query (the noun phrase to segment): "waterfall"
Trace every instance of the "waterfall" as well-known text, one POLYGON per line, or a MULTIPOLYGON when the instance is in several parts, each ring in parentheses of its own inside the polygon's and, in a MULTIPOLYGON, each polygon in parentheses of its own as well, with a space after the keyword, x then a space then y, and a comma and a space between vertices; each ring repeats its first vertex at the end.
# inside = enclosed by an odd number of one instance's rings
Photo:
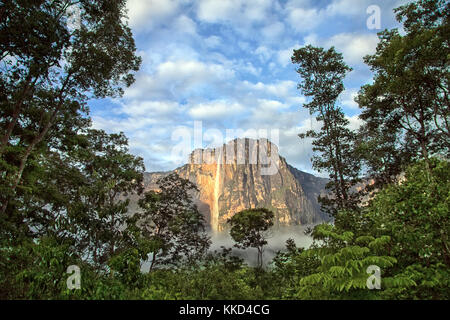
POLYGON ((216 165, 216 170, 214 186, 214 208, 212 218, 211 220, 212 224, 212 228, 214 232, 218 232, 219 230, 219 201, 220 175, 221 171, 220 170, 221 152, 220 150, 218 156, 217 154, 216 165))

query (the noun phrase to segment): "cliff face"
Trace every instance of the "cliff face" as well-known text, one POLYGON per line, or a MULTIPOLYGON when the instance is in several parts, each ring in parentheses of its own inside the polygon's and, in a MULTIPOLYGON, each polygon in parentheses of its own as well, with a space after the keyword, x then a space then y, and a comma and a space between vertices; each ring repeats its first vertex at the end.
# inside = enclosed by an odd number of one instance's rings
MULTIPOLYGON (((273 210, 275 214, 274 226, 309 224, 322 221, 327 218, 321 213, 315 198, 324 186, 326 180, 302 172, 288 165, 284 158, 280 157, 276 146, 266 140, 236 139, 217 149, 196 150, 192 153, 190 163, 174 170, 182 177, 191 181, 197 185, 200 191, 196 201, 199 209, 204 215, 211 229, 216 232, 222 231, 226 225, 226 221, 236 213, 245 209, 263 207, 273 210)), ((149 173, 144 177, 145 190, 156 189, 155 181, 165 173, 149 173)))

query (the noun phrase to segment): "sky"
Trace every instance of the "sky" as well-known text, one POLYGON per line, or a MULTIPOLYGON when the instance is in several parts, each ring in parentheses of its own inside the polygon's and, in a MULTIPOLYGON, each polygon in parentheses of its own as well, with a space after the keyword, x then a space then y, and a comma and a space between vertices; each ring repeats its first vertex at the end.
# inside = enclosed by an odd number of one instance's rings
POLYGON ((180 153, 177 147, 188 142, 188 152, 199 146, 193 137, 194 127, 202 129, 201 147, 218 146, 234 137, 226 134, 232 130, 240 137, 254 130, 278 145, 280 155, 286 158, 288 163, 301 170, 320 175, 312 169, 310 159, 312 155, 311 141, 299 139, 298 134, 320 126, 302 105, 308 101, 297 88, 300 78, 291 59, 294 50, 309 44, 327 49, 333 46, 342 53, 345 61, 353 70, 345 79, 345 89, 338 102, 355 130, 359 125, 359 108, 353 99, 362 85, 371 82, 372 74, 362 60, 365 55, 374 53, 378 40, 377 33, 383 29, 400 28, 392 9, 406 2, 402 0, 164 0, 129 0, 127 4, 129 23, 136 41, 137 53, 143 61, 134 83, 121 98, 94 100, 89 103, 94 127, 111 133, 123 131, 129 139, 130 152, 143 158, 148 172, 173 170, 187 162, 186 151, 180 153), (375 25, 373 6, 379 8, 380 26, 375 25), (278 129, 279 137, 273 134, 278 129))

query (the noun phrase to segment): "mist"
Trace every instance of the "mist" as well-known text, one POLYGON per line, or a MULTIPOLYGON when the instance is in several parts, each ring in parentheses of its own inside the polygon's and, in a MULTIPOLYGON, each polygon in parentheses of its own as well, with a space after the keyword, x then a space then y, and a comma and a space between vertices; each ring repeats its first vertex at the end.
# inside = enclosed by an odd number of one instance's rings
MULTIPOLYGON (((297 247, 308 249, 313 242, 312 237, 304 233, 308 227, 312 228, 315 225, 304 225, 302 226, 285 226, 272 229, 268 231, 268 243, 264 248, 263 259, 264 267, 267 267, 275 256, 278 251, 286 251, 286 241, 290 238, 294 240, 297 247)), ((217 249, 218 253, 222 251, 221 247, 232 248, 232 255, 242 258, 247 265, 254 267, 257 265, 257 249, 255 248, 239 249, 233 246, 236 244, 227 231, 216 234, 210 231, 211 242, 212 242, 208 252, 213 252, 217 249)), ((150 255, 149 259, 141 264, 141 272, 148 272, 152 259, 150 255)))
MULTIPOLYGON (((304 233, 308 227, 312 227, 315 225, 304 225, 302 226, 284 226, 269 230, 268 235, 268 243, 264 248, 263 258, 264 266, 267 267, 278 251, 286 251, 286 241, 290 238, 294 240, 297 247, 308 249, 313 242, 312 237, 304 233)), ((215 250, 221 251, 221 246, 228 248, 232 248, 232 254, 243 259, 245 263, 253 267, 257 265, 257 249, 255 248, 239 249, 233 246, 235 243, 227 231, 217 234, 211 234, 211 239, 212 243, 210 249, 211 252, 215 250)))

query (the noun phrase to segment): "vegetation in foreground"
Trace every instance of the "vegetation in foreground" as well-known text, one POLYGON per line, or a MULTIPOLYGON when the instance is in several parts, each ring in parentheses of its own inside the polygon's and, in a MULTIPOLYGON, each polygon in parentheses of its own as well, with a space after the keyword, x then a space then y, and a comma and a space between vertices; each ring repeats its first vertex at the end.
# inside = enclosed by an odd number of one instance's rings
POLYGON ((306 106, 324 126, 319 131, 305 133, 300 137, 312 139, 316 154, 313 159, 314 169, 328 172, 330 197, 320 199, 324 209, 334 217, 334 223, 318 225, 310 232, 315 241, 309 249, 299 248, 290 239, 269 265, 263 266, 261 256, 265 242, 264 233, 271 225, 271 212, 264 209, 246 210, 235 215, 230 222, 233 237, 239 246, 258 248, 259 266, 251 267, 232 255, 230 248, 211 254, 203 220, 189 195, 196 187, 174 174, 159 181, 161 191, 145 193, 139 203, 140 212, 129 216, 127 195, 142 194, 143 160, 128 153, 127 138, 122 134, 109 134, 91 128, 87 100, 93 97, 119 96, 133 81, 140 62, 124 15, 125 1, 81 1, 77 2, 13 0, 0 4, 1 20, 0 55, 3 69, 0 78, 0 181, 0 298, 5 299, 450 299, 450 165, 448 159, 450 143, 449 118, 449 28, 450 4, 440 0, 418 0, 396 9, 398 20, 403 23, 405 35, 393 30, 383 31, 375 54, 364 59, 374 73, 374 82, 362 87, 357 98, 362 111, 363 126, 357 132, 351 131, 337 100, 344 89, 342 81, 349 70, 338 51, 308 46, 295 50, 292 58, 301 77, 299 89, 312 100, 306 106), (378 266, 381 271, 381 290, 368 290, 368 266, 378 266), (76 264, 81 271, 81 289, 69 290, 67 268, 76 264), (82 19, 79 28, 68 27, 68 5, 80 6, 82 19), (141 263, 150 255, 154 257, 149 273, 141 273, 141 263))

